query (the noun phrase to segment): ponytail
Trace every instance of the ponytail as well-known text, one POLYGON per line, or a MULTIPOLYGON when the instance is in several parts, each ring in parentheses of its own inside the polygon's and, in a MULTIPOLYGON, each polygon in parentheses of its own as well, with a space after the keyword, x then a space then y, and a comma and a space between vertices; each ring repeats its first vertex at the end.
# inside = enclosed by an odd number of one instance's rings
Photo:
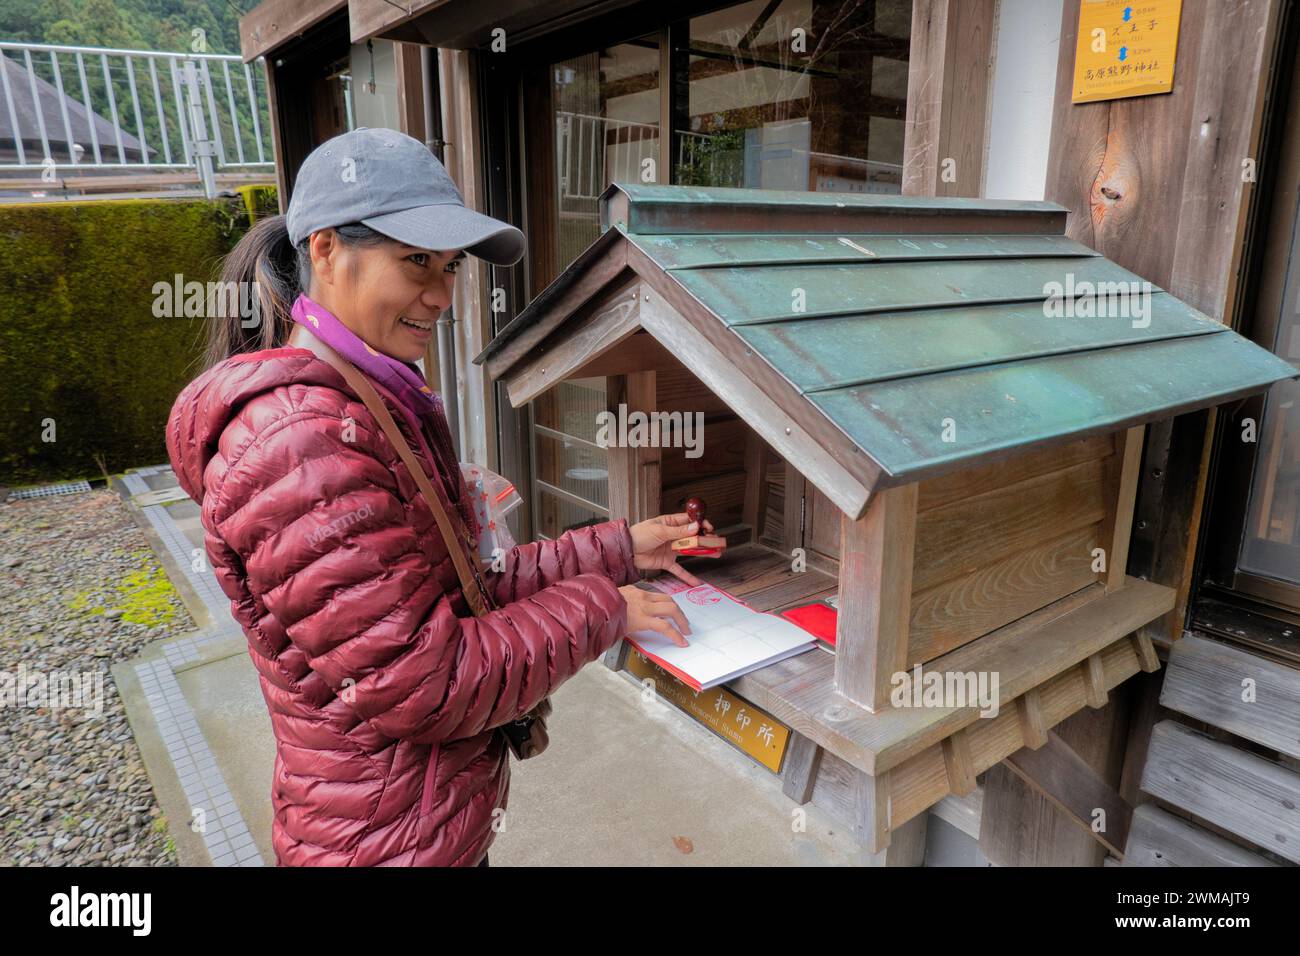
MULTIPOLYGON (((296 247, 290 241, 285 215, 277 215, 259 221, 245 234, 225 258, 221 276, 222 288, 238 290, 238 294, 222 296, 209 329, 204 367, 209 368, 237 354, 281 347, 287 342, 292 328, 291 309, 299 294, 308 292, 311 282, 311 261, 307 238, 296 247)), ((349 223, 335 228, 341 242, 347 245, 375 245, 393 240, 360 223, 349 223)))
POLYGON ((278 215, 258 221, 242 238, 224 259, 221 277, 223 288, 238 290, 238 294, 223 296, 209 329, 205 365, 209 368, 236 354, 283 346, 287 340, 292 326, 290 311, 299 293, 305 291, 310 278, 310 260, 306 240, 297 249, 291 244, 284 215, 278 215))

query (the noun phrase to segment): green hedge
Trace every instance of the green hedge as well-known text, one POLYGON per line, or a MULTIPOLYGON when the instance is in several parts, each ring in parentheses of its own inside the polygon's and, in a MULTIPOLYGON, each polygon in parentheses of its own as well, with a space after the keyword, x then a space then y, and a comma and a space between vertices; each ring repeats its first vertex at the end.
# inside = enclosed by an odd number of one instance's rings
POLYGON ((0 205, 0 480, 13 485, 101 475, 100 461, 109 473, 165 461, 164 426, 177 392, 199 372, 206 321, 202 318, 155 317, 155 282, 218 280, 221 259, 248 228, 251 213, 274 209, 274 189, 269 204, 260 189, 214 200, 96 200, 0 205), (53 420, 55 441, 48 442, 47 420, 53 420))

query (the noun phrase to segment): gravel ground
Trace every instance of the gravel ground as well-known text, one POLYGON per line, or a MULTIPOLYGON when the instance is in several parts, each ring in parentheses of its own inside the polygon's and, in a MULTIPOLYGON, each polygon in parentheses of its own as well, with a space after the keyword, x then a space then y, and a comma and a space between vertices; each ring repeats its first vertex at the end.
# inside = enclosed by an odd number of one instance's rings
POLYGON ((134 658, 147 643, 195 630, 194 623, 120 498, 109 490, 0 504, 0 670, 12 676, 0 688, 12 697, 0 706, 0 865, 176 865, 176 855, 109 669, 111 665, 134 658), (20 706, 12 700, 21 666, 31 675, 94 674, 87 681, 91 694, 102 678, 102 716, 94 715, 95 706, 20 706))

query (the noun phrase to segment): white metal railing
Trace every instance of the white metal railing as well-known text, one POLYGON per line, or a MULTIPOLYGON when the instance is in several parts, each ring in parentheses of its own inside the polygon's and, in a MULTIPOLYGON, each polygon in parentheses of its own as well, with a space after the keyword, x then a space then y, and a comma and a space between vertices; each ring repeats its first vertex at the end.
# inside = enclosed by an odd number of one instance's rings
POLYGON ((640 181, 642 162, 648 158, 657 162, 659 128, 654 125, 563 111, 556 111, 556 156, 561 198, 596 200, 608 183, 614 181, 640 181))
MULTIPOLYGON (((595 201, 609 182, 641 181, 645 159, 659 160, 659 129, 657 125, 558 110, 556 114, 556 156, 561 200, 595 201)), ((678 130, 675 169, 670 172, 673 180, 699 185, 746 186, 746 151, 742 137, 735 131, 708 133, 678 130)), ((805 172, 813 177, 806 187, 821 190, 884 193, 897 193, 901 186, 901 165, 782 146, 797 153, 805 172)))
MULTIPOLYGON (((595 200, 610 182, 641 181, 645 160, 659 161, 659 129, 657 125, 565 111, 556 111, 556 154, 561 199, 595 200)), ((710 176, 728 176, 724 157, 717 153, 706 153, 705 147, 714 137, 709 134, 678 130, 677 163, 693 165, 708 164, 710 176), (717 168, 721 158, 725 167, 717 168)), ((737 181, 716 183, 720 185, 740 185, 737 181)))
POLYGON ((59 170, 106 170, 129 171, 196 169, 207 195, 215 195, 214 169, 273 170, 269 141, 270 125, 263 69, 253 70, 236 55, 165 52, 0 41, 0 88, 5 112, 0 117, 0 171, 36 171, 53 180, 59 170))

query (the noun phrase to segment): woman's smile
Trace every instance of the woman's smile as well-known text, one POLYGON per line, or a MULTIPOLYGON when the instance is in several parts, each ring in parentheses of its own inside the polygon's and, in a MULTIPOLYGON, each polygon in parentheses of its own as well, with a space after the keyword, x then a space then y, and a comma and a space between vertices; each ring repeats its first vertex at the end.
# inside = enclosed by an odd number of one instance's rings
POLYGON ((405 316, 400 316, 398 320, 400 324, 410 331, 411 334, 423 341, 431 337, 434 326, 434 321, 422 321, 409 318, 405 316))

